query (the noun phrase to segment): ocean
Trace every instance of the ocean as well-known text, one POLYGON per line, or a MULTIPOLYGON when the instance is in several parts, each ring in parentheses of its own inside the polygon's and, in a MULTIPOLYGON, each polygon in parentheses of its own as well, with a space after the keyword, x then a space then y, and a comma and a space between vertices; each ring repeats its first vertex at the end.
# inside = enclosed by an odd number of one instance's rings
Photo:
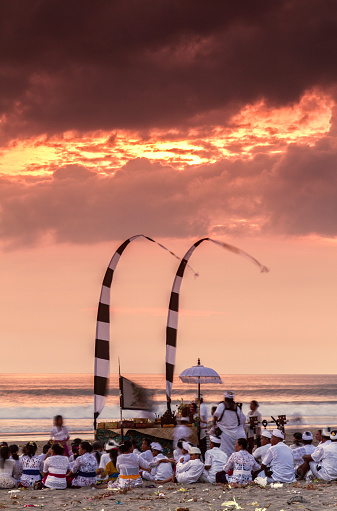
MULTIPOLYGON (((3 374, 0 383, 0 439, 20 439, 24 440, 48 438, 52 423, 53 415, 62 414, 71 435, 93 436, 93 376, 89 374, 3 374)), ((269 421, 271 416, 286 414, 290 424, 300 424, 309 428, 327 425, 337 426, 337 375, 221 375, 223 385, 202 385, 202 392, 210 414, 211 406, 221 401, 225 388, 236 392, 236 401, 243 403, 243 413, 248 413, 249 403, 253 398, 260 403, 260 413, 269 421)), ((160 415, 166 408, 165 389, 165 375, 137 375, 123 375, 143 386, 154 390, 155 412, 160 415)), ((110 388, 105 407, 98 420, 119 418, 118 375, 111 375, 110 388)), ((197 390, 195 385, 183 384, 177 375, 174 380, 172 400, 172 409, 175 410, 180 400, 190 401, 197 390)), ((142 412, 124 411, 123 417, 142 417, 142 412)))

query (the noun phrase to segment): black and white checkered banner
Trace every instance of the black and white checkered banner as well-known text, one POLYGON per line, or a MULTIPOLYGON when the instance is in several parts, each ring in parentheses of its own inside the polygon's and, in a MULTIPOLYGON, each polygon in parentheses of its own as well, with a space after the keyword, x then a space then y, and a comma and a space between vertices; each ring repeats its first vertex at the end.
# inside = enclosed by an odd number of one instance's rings
POLYGON ((247 258, 259 267, 262 272, 269 272, 268 268, 264 266, 256 259, 249 254, 238 248, 229 244, 208 238, 203 238, 194 243, 182 259, 179 266, 174 280, 170 298, 168 313, 166 333, 166 384, 167 406, 169 410, 170 408, 173 380, 175 364, 176 352, 177 329, 178 323, 179 299, 180 288, 186 265, 195 249, 204 241, 210 241, 233 253, 247 258))
POLYGON ((114 273, 120 258, 126 247, 133 241, 138 238, 142 237, 158 245, 180 261, 182 259, 172 252, 163 245, 144 235, 140 234, 127 239, 116 251, 113 256, 106 271, 103 282, 100 296, 97 317, 95 351, 94 384, 94 419, 95 421, 103 409, 107 392, 110 369, 110 351, 109 347, 110 341, 110 291, 114 273))

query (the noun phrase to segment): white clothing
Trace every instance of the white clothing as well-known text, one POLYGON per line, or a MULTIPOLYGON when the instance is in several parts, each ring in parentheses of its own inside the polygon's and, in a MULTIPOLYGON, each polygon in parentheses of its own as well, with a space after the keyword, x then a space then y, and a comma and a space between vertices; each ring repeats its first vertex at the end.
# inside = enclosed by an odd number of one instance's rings
POLYGON ((180 439, 184 438, 187 443, 192 435, 192 431, 191 427, 184 425, 179 425, 174 428, 173 437, 173 447, 175 448, 177 447, 177 443, 180 439))
POLYGON ((254 458, 260 463, 262 462, 262 460, 271 446, 271 444, 269 443, 255 449, 252 454, 253 454, 254 458))
POLYGON ((228 456, 218 447, 214 447, 211 449, 206 451, 205 456, 205 467, 209 466, 212 467, 208 470, 205 469, 203 472, 203 479, 205 482, 214 483, 216 482, 216 473, 222 471, 224 466, 228 460, 228 456))
POLYGON ((11 459, 4 460, 4 467, 0 469, 0 489, 8 489, 16 487, 19 474, 17 465, 15 460, 11 459))
POLYGON ((337 479, 337 442, 331 442, 322 450, 322 456, 319 460, 317 453, 312 453, 311 456, 314 461, 310 463, 310 467, 315 477, 319 478, 327 481, 337 479))
POLYGON ((208 417, 207 406, 203 403, 201 403, 200 406, 200 439, 202 439, 206 437, 207 431, 207 423, 208 417))
POLYGON ((292 449, 293 458, 294 462, 295 469, 297 469, 303 462, 303 456, 306 455, 310 455, 317 449, 312 444, 308 444, 298 448, 296 449, 292 449))
POLYGON ((151 480, 162 481, 167 479, 173 475, 173 471, 171 463, 164 463, 159 461, 162 459, 169 459, 161 453, 159 453, 149 464, 151 468, 151 473, 147 472, 143 472, 142 476, 146 479, 151 480))
MULTIPOLYGON (((111 462, 110 454, 108 453, 103 453, 100 459, 99 468, 101 468, 105 469, 106 465, 110 460, 111 462)), ((69 460, 71 461, 70 458, 69 460)))
POLYGON ((246 450, 242 450, 235 452, 231 455, 223 469, 226 473, 233 468, 233 475, 227 475, 227 479, 229 483, 234 482, 242 484, 245 484, 252 481, 252 471, 256 471, 260 469, 260 465, 256 461, 254 457, 246 450))
POLYGON ((35 455, 31 457, 27 455, 20 456, 20 467, 22 471, 22 476, 21 474, 20 482, 24 487, 28 487, 36 482, 41 480, 41 474, 43 466, 43 463, 38 455, 35 455))
POLYGON ((220 448, 229 456, 235 451, 234 447, 237 439, 240 438, 245 437, 244 428, 246 418, 241 409, 238 406, 236 411, 231 410, 227 409, 224 412, 225 406, 224 402, 221 402, 214 413, 214 416, 219 420, 222 414, 222 419, 217 421, 217 426, 222 430, 221 439, 221 444, 220 448))
POLYGON ((50 434, 51 438, 56 442, 58 441, 62 441, 66 440, 69 436, 69 434, 68 430, 65 426, 57 427, 59 426, 54 426, 51 431, 50 434))
POLYGON ((140 456, 132 453, 128 453, 126 454, 122 454, 117 457, 116 468, 119 473, 120 474, 115 482, 110 485, 110 482, 108 487, 121 487, 138 486, 142 486, 142 479, 140 475, 140 468, 147 470, 151 467, 148 462, 140 456))
POLYGON ((149 449, 150 450, 143 451, 139 456, 148 463, 149 463, 153 460, 153 456, 151 450, 149 449))
POLYGON ((81 486, 79 487, 87 486, 91 486, 92 484, 96 484, 96 476, 97 462, 95 456, 90 453, 86 452, 80 456, 76 459, 72 468, 72 473, 76 474, 74 479, 72 481, 72 486, 81 486))
POLYGON ((180 458, 183 456, 182 451, 182 449, 178 447, 173 451, 173 457, 176 462, 179 462, 180 458))
POLYGON ((39 455, 40 458, 42 462, 43 462, 46 456, 46 453, 43 453, 39 455))
POLYGON ((313 456, 311 457, 315 460, 319 460, 322 459, 324 453, 324 449, 331 443, 331 440, 328 440, 324 442, 320 442, 312 454, 314 454, 314 458, 313 456))
POLYGON ((291 449, 283 442, 279 442, 279 443, 269 448, 265 456, 262 461, 262 464, 270 467, 272 471, 272 480, 277 481, 283 483, 289 483, 295 481, 295 475, 293 457, 291 449))
POLYGON ((256 427, 256 431, 259 427, 261 427, 262 420, 262 416, 260 412, 259 412, 257 408, 255 411, 250 410, 247 415, 247 419, 248 423, 246 426, 245 431, 247 438, 255 437, 254 436, 254 430, 250 428, 250 417, 257 417, 258 419, 258 423, 256 427))
POLYGON ((47 487, 57 489, 66 489, 67 485, 66 477, 65 476, 68 470, 69 466, 69 461, 67 457, 62 455, 55 455, 51 456, 44 461, 43 470, 44 473, 48 472, 48 475, 44 484, 47 487), (64 475, 63 478, 53 476, 52 474, 64 475))
POLYGON ((136 448, 134 448, 133 451, 133 453, 139 455, 137 456, 141 455, 141 452, 136 448))
POLYGON ((181 483, 190 484, 197 482, 204 470, 204 465, 199 458, 191 460, 186 463, 177 463, 176 468, 176 476, 177 482, 181 483))

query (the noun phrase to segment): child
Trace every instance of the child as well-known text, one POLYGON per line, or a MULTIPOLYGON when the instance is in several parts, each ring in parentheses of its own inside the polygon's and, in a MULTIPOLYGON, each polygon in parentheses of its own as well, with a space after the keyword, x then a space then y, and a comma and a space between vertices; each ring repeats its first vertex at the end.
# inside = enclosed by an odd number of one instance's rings
POLYGON ((53 441, 61 444, 64 448, 64 454, 67 456, 71 455, 70 454, 69 448, 67 442, 70 439, 69 434, 67 429, 63 424, 63 417, 60 415, 56 415, 54 418, 54 426, 50 432, 51 436, 51 440, 53 443, 53 441))

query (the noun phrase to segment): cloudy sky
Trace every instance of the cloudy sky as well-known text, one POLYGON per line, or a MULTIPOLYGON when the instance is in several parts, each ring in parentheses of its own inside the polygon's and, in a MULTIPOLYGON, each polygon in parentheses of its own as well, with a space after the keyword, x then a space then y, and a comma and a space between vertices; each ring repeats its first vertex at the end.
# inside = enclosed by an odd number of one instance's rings
MULTIPOLYGON (((335 313, 337 290, 337 171, 337 108, 337 2, 318 0, 199 1, 117 0, 110 1, 12 0, 1 4, 0 23, 1 78, 0 83, 0 167, 1 331, 2 345, 1 372, 92 372, 96 312, 101 282, 110 257, 123 240, 141 232, 158 240, 182 256, 193 242, 206 235, 241 247, 270 268, 270 273, 261 275, 250 263, 211 244, 202 244, 190 262, 200 277, 187 272, 182 289, 182 310, 178 333, 177 371, 193 364, 198 356, 221 373, 334 373, 333 355, 337 356, 335 313)), ((116 372, 116 356, 120 355, 126 372, 162 372, 164 368, 166 311, 177 261, 159 248, 138 239, 123 255, 112 288, 112 372, 116 372)))

